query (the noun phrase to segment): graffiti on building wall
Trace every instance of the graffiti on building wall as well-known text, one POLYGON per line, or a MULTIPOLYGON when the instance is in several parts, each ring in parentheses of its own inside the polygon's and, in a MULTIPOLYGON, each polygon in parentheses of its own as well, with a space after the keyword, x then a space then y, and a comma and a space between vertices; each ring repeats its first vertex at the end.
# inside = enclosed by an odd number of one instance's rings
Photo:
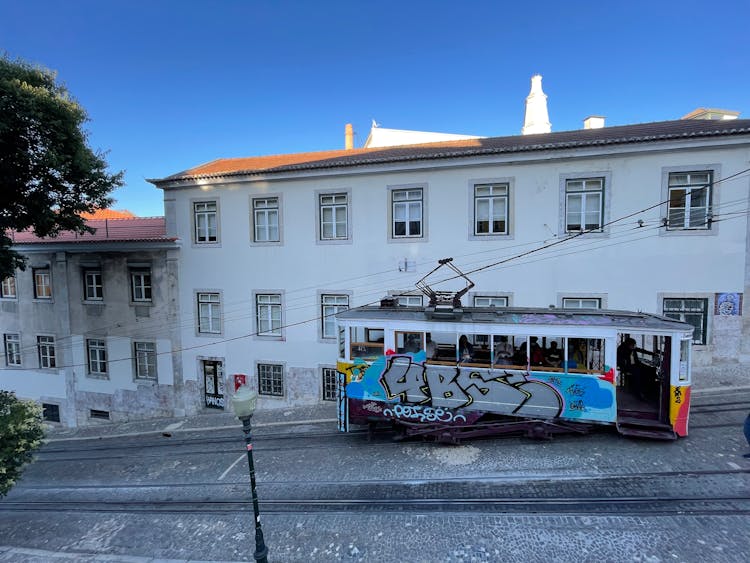
MULTIPOLYGON (((550 418, 561 416, 591 420, 612 421, 616 415, 613 384, 605 379, 556 373, 530 372, 510 370, 429 364, 425 362, 424 351, 416 354, 393 355, 380 357, 357 380, 353 379, 347 386, 347 395, 352 398, 374 400, 395 404, 406 404, 443 410, 462 409, 520 416, 536 416, 550 418)), ((346 369, 346 363, 338 368, 346 369)))

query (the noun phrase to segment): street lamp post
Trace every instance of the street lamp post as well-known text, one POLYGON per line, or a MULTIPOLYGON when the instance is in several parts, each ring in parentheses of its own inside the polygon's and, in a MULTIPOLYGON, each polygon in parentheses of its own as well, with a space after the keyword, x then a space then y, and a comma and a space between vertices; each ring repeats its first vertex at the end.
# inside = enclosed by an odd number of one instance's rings
POLYGON ((233 409, 236 415, 243 423, 243 430, 245 437, 248 460, 255 522, 255 537, 256 547, 254 555, 255 560, 261 563, 267 563, 267 558, 268 550, 265 544, 261 526, 256 486, 255 471, 253 459, 253 450, 251 432, 251 419, 254 412, 258 393, 243 384, 235 393, 232 398, 233 409))

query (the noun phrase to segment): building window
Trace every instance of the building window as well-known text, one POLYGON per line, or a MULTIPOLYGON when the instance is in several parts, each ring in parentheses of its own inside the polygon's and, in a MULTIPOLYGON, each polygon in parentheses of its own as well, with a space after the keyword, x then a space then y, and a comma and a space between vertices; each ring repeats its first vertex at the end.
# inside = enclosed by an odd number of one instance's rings
POLYGON ((205 334, 221 334, 221 324, 220 293, 198 293, 197 297, 198 303, 199 322, 198 327, 198 332, 205 334))
POLYGON ((193 206, 194 220, 194 235, 196 243, 212 243, 218 241, 217 203, 214 200, 209 202, 195 202, 193 206))
POLYGON ((397 304, 398 306, 417 307, 422 307, 423 303, 422 295, 396 295, 397 304))
POLYGON ((254 242, 280 242, 279 213, 279 202, 278 198, 264 198, 262 199, 253 199, 254 229, 254 242))
POLYGON ((675 172, 669 174, 668 183, 668 198, 667 229, 672 230, 697 229, 710 229, 711 213, 711 190, 713 173, 708 171, 700 172, 675 172))
POLYGON ((37 344, 39 363, 40 368, 56 368, 55 341, 54 337, 48 336, 37 336, 37 344))
POLYGON ((509 184, 482 184, 474 186, 474 208, 475 218, 474 235, 485 235, 508 234, 509 184))
POLYGON ((708 303, 708 299, 694 298, 665 298, 663 301, 663 312, 664 316, 685 322, 691 324, 694 328, 692 343, 696 344, 706 344, 707 340, 707 332, 706 327, 707 323, 708 303))
POLYGON ((16 280, 14 276, 10 276, 2 280, 2 284, 0 286, 0 296, 3 298, 10 298, 14 299, 17 297, 16 288, 16 280))
POLYGON ((39 269, 33 269, 34 287, 34 297, 37 299, 52 299, 51 276, 49 268, 41 268, 39 269))
POLYGON ((347 310, 349 306, 349 297, 346 295, 322 295, 321 300, 321 314, 322 338, 337 338, 335 314, 347 310))
POLYGON ((321 194, 319 202, 320 210, 320 234, 321 240, 342 240, 348 238, 348 198, 347 194, 321 194))
POLYGON ((59 405, 46 403, 42 403, 43 413, 43 420, 50 422, 60 422, 60 416, 59 405))
POLYGON ((338 375, 336 369, 332 368, 322 368, 322 378, 323 400, 328 401, 337 401, 337 385, 338 375))
POLYGON ((600 231, 603 227, 604 201, 604 178, 592 178, 590 179, 568 179, 565 186, 566 210, 566 232, 577 232, 588 230, 600 231))
POLYGON ((109 411, 94 409, 90 409, 90 418, 95 419, 109 420, 110 419, 110 415, 109 411))
POLYGON ((136 378, 143 379, 157 379, 156 348, 154 342, 134 342, 134 351, 136 374, 136 378))
POLYGON ((102 272, 99 270, 86 270, 84 273, 84 299, 88 301, 97 300, 103 300, 103 295, 102 272))
POLYGON ((562 300, 562 307, 565 308, 590 309, 601 309, 601 298, 567 298, 563 297, 562 300))
POLYGON ((474 295, 473 301, 474 307, 508 307, 508 298, 506 297, 475 296, 474 295))
POLYGON ((4 344, 6 360, 6 365, 11 366, 21 366, 22 362, 20 338, 20 334, 4 334, 4 344))
POLYGON ((392 237, 396 238, 403 237, 422 237, 423 233, 422 222, 423 224, 423 189, 414 189, 394 190, 391 192, 392 202, 392 237))
POLYGON ((88 365, 89 373, 93 375, 107 375, 107 356, 106 343, 104 340, 96 339, 87 339, 87 345, 88 365))
POLYGON ((151 301, 152 297, 151 274, 151 270, 131 270, 131 294, 133 302, 147 302, 151 301))
POLYGON ((281 321, 281 295, 277 294, 258 294, 256 297, 256 312, 258 335, 265 336, 282 336, 281 321))
POLYGON ((283 366, 278 364, 258 364, 258 389, 260 395, 284 396, 283 385, 283 366))

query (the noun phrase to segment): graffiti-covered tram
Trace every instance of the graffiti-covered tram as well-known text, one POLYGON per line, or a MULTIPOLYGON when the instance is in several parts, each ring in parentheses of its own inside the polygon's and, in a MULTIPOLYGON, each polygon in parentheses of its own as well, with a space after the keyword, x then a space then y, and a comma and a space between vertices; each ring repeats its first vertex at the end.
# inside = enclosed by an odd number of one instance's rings
POLYGON ((473 436, 522 432, 537 438, 560 432, 584 432, 593 425, 612 425, 622 434, 671 439, 687 435, 690 399, 692 326, 677 320, 645 313, 609 310, 451 307, 399 307, 394 300, 384 299, 380 305, 349 310, 336 315, 339 328, 339 429, 347 432, 352 425, 394 424, 405 436, 423 436, 451 442, 473 436))

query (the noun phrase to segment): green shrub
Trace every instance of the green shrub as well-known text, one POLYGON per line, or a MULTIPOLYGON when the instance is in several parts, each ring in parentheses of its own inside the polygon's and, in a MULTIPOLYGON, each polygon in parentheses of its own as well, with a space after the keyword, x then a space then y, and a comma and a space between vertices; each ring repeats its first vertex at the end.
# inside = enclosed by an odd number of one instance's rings
POLYGON ((24 401, 17 398, 14 393, 6 391, 0 391, 0 497, 5 496, 14 483, 20 476, 23 466, 31 460, 33 452, 41 443, 44 434, 42 422, 42 411, 40 406, 32 401, 24 401))

